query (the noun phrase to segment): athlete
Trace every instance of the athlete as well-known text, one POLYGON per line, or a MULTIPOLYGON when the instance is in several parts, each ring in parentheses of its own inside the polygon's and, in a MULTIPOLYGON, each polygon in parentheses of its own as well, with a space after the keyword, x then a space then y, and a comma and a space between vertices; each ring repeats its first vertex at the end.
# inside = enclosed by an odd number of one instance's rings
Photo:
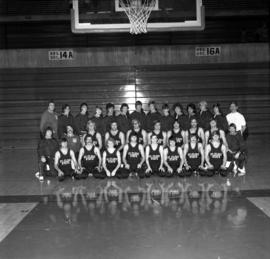
POLYGON ((220 129, 222 129, 226 134, 228 130, 228 123, 226 117, 224 116, 219 103, 217 103, 213 105, 213 116, 217 123, 217 127, 220 129))
POLYGON ((102 161, 103 165, 103 168, 107 176, 107 177, 111 177, 118 176, 120 179, 121 177, 121 173, 119 169, 120 169, 121 163, 121 158, 119 150, 116 149, 115 140, 111 138, 108 138, 106 147, 107 147, 105 151, 103 153, 103 157, 102 161))
POLYGON ((175 103, 173 106, 174 115, 174 119, 178 121, 180 125, 180 128, 184 129, 182 130, 187 130, 189 127, 189 122, 188 115, 187 117, 184 113, 184 109, 183 106, 179 103, 175 103))
POLYGON ((80 137, 79 136, 74 134, 74 131, 72 126, 68 125, 67 128, 66 132, 67 132, 64 136, 67 140, 68 144, 68 148, 72 150, 74 153, 76 158, 78 158, 78 156, 81 145, 80 137))
POLYGON ((80 113, 78 113, 75 117, 74 121, 76 129, 76 131, 79 135, 81 138, 86 132, 86 127, 88 119, 88 105, 86 103, 82 103, 80 106, 80 113))
POLYGON ((91 121, 95 123, 95 130, 101 134, 101 136, 105 137, 104 136, 106 131, 103 130, 105 129, 104 124, 102 110, 102 108, 98 106, 96 106, 95 111, 95 112, 94 116, 90 118, 91 121))
POLYGON ((246 154, 246 148, 245 143, 243 137, 240 132, 237 132, 237 130, 236 125, 232 123, 232 124, 229 125, 229 132, 226 136, 226 138, 228 145, 228 149, 227 156, 228 160, 231 164, 233 166, 233 170, 234 174, 238 174, 238 176, 242 176, 246 174, 245 166, 246 154))
POLYGON ((227 172, 226 167, 227 157, 226 148, 225 146, 220 139, 220 134, 218 131, 214 131, 213 133, 212 131, 212 137, 209 143, 206 147, 205 154, 205 159, 207 167, 207 169, 205 172, 207 176, 212 176, 216 173, 218 173, 222 176, 227 176, 227 172))
POLYGON ((205 133, 205 143, 208 144, 209 144, 211 139, 212 139, 213 133, 214 132, 218 131, 219 135, 220 135, 220 139, 225 146, 226 147, 227 147, 227 143, 225 133, 221 128, 218 128, 217 123, 217 122, 213 117, 210 121, 210 126, 209 131, 208 129, 205 133))
POLYGON ((124 133, 118 130, 118 126, 116 121, 112 121, 110 126, 110 130, 105 134, 105 141, 106 141, 110 138, 114 139, 115 147, 118 151, 122 151, 124 147, 125 143, 125 138, 124 133))
POLYGON ((137 173, 140 178, 144 178, 145 169, 143 166, 145 159, 144 150, 142 145, 137 143, 137 134, 135 133, 131 133, 130 136, 130 143, 126 144, 124 148, 123 155, 123 160, 124 166, 127 171, 128 174, 133 173, 137 173))
POLYGON ((205 139, 204 132, 202 128, 198 126, 198 123, 196 118, 192 118, 194 119, 191 119, 190 126, 189 130, 186 131, 186 139, 188 140, 190 137, 190 135, 194 134, 196 135, 199 142, 200 144, 201 142, 204 147, 205 145, 205 139))
POLYGON ((77 163, 74 152, 68 148, 68 143, 66 138, 62 138, 60 142, 60 149, 55 153, 55 157, 54 166, 58 174, 58 179, 59 181, 63 181, 66 177, 73 177, 76 179, 80 179, 80 174, 79 172, 77 163))
POLYGON ((83 144, 85 144, 85 137, 86 135, 90 135, 92 137, 93 145, 99 148, 100 151, 102 148, 102 137, 100 133, 96 131, 96 123, 94 121, 90 120, 87 123, 86 130, 87 128, 87 134, 83 136, 83 144))
POLYGON ((183 166, 184 164, 183 153, 181 147, 178 146, 177 147, 175 138, 171 137, 170 138, 168 142, 168 147, 164 149, 164 164, 166 167, 166 176, 171 177, 169 176, 178 175, 182 173, 183 166))
POLYGON ((194 134, 190 134, 189 139, 189 143, 186 143, 184 147, 184 153, 185 165, 186 169, 185 176, 191 176, 193 172, 194 173, 200 172, 200 171, 204 170, 204 152, 202 144, 198 142, 198 136, 194 134))
POLYGON ((148 143, 151 143, 151 139, 152 135, 158 136, 157 137, 157 143, 162 146, 165 147, 166 143, 166 132, 162 131, 161 129, 161 125, 160 121, 154 121, 154 130, 152 132, 148 133, 148 143))
POLYGON ((169 105, 167 104, 163 104, 162 107, 162 115, 160 120, 161 124, 161 130, 167 134, 172 128, 174 121, 174 119, 172 115, 171 117, 169 105))
POLYGON ((124 103, 122 103, 120 109, 120 114, 116 117, 118 126, 119 126, 119 130, 125 134, 127 133, 130 128, 130 123, 129 108, 128 104, 124 103))
POLYGON ((153 130, 154 122, 155 121, 160 120, 161 116, 161 115, 158 111, 156 107, 156 105, 155 101, 150 101, 148 105, 149 109, 149 111, 146 116, 146 126, 147 132, 151 132, 153 130))
POLYGON ((142 107, 142 102, 140 101, 136 101, 135 106, 135 111, 132 112, 130 116, 130 119, 131 121, 136 120, 140 123, 140 127, 144 130, 146 130, 146 115, 142 107))
POLYGON ((52 128, 48 127, 45 131, 44 138, 41 139, 38 145, 38 153, 40 170, 38 175, 36 176, 42 181, 44 180, 44 176, 52 176, 55 174, 54 165, 54 158, 55 154, 58 149, 58 144, 57 140, 53 137, 53 132, 52 128))
POLYGON ((153 134, 151 137, 150 142, 150 146, 149 144, 146 148, 146 160, 147 168, 145 173, 146 177, 148 177, 152 174, 156 174, 160 176, 165 176, 165 171, 163 165, 163 148, 162 146, 158 144, 158 140, 157 136, 153 134))
POLYGON ((207 102, 204 100, 203 100, 199 102, 198 107, 199 105, 198 119, 198 123, 201 128, 205 131, 205 130, 209 129, 209 123, 211 119, 213 116, 211 112, 210 111, 207 106, 208 106, 207 102))
POLYGON ((130 141, 130 135, 133 133, 137 134, 137 142, 145 147, 147 144, 147 134, 145 130, 141 128, 140 120, 134 119, 132 121, 132 129, 131 129, 127 132, 126 139, 126 143, 129 143, 130 141))
POLYGON ((100 151, 98 147, 96 147, 93 143, 93 137, 90 135, 86 135, 85 138, 85 146, 80 149, 78 163, 82 173, 81 174, 84 179, 88 177, 88 175, 92 175, 97 178, 101 178, 102 179, 106 177, 106 175, 101 170, 102 168, 100 151))
MULTIPOLYGON (((171 137, 174 138, 176 142, 176 146, 182 148, 183 146, 186 142, 186 133, 184 129, 180 128, 180 124, 178 120, 175 120, 173 124, 173 128, 172 130, 168 132, 167 137, 168 141, 171 137)), ((170 144, 168 143, 167 143, 168 145, 170 144)))

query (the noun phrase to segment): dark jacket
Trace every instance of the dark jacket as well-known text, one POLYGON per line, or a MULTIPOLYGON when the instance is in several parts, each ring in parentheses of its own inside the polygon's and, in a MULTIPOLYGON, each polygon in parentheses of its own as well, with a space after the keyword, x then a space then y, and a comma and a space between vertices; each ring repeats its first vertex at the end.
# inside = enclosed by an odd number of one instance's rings
POLYGON ((228 148, 232 151, 236 153, 236 152, 241 151, 241 152, 245 151, 246 148, 245 143, 241 134, 242 133, 238 133, 235 135, 228 134, 226 135, 227 145, 228 143, 228 148))
POLYGON ((171 130, 172 130, 174 121, 174 118, 173 117, 169 115, 170 116, 161 116, 161 120, 160 118, 161 124, 161 130, 167 132, 171 130))
POLYGON ((208 110, 200 112, 197 114, 199 126, 203 128, 204 131, 209 129, 210 128, 210 124, 209 124, 211 119, 213 118, 213 114, 208 110))
POLYGON ((118 129, 125 134, 127 133, 127 132, 131 127, 130 119, 128 115, 126 116, 122 114, 120 114, 116 117, 117 119, 118 129))
POLYGON ((59 146, 57 140, 53 138, 51 139, 41 139, 38 145, 38 156, 41 157, 41 156, 48 157, 54 157, 55 154, 58 149, 59 146))
POLYGON ((80 135, 84 135, 82 134, 86 132, 86 127, 88 120, 88 115, 83 115, 81 113, 77 114, 74 120, 75 125, 76 129, 76 132, 80 135))
POLYGON ((71 128, 73 128, 75 133, 77 133, 77 132, 73 115, 71 114, 68 115, 68 116, 61 114, 58 119, 58 137, 61 138, 66 132, 66 128, 68 125, 73 127, 71 128))

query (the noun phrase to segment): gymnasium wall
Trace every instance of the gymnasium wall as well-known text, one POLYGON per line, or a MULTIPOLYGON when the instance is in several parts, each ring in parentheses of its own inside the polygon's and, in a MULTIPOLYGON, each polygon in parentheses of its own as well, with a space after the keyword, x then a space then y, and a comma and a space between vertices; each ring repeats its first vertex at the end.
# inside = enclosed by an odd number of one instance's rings
POLYGON ((61 104, 70 103, 74 115, 78 113, 80 102, 88 102, 91 113, 96 105, 105 105, 108 101, 116 104, 118 109, 120 103, 128 102, 133 110, 136 99, 142 100, 147 110, 146 105, 150 99, 156 100, 160 107, 163 102, 173 103, 179 101, 185 105, 190 102, 197 102, 202 99, 206 99, 210 105, 219 101, 226 112, 230 100, 237 100, 246 117, 252 134, 261 134, 269 132, 270 122, 269 55, 268 45, 260 42, 255 44, 246 44, 220 45, 221 51, 220 56, 206 57, 195 57, 195 46, 162 46, 142 47, 74 49, 74 59, 70 61, 48 61, 48 49, 0 51, 0 148, 7 148, 35 147, 39 136, 39 121, 41 113, 47 108, 47 100, 52 98, 56 101, 57 111, 60 112, 61 104))

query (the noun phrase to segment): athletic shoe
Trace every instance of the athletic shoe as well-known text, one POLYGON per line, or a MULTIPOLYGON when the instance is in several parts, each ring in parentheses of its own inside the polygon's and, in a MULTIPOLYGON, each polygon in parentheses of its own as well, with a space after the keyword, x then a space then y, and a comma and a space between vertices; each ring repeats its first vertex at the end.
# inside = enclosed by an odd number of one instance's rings
POLYGON ((44 180, 44 176, 39 173, 41 172, 36 172, 35 175, 36 179, 37 177, 39 181, 43 182, 44 180))
POLYGON ((244 176, 246 173, 245 167, 241 168, 243 169, 239 168, 238 169, 238 173, 239 171, 238 176, 244 176))

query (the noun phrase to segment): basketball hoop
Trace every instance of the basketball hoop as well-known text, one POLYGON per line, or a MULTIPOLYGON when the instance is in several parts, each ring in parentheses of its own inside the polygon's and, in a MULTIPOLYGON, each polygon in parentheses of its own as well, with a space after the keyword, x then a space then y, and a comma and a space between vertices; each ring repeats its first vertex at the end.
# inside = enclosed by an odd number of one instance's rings
POLYGON ((152 11, 155 6, 156 0, 119 0, 119 4, 121 8, 123 8, 130 21, 130 33, 132 34, 136 34, 147 33, 147 22, 152 11))

